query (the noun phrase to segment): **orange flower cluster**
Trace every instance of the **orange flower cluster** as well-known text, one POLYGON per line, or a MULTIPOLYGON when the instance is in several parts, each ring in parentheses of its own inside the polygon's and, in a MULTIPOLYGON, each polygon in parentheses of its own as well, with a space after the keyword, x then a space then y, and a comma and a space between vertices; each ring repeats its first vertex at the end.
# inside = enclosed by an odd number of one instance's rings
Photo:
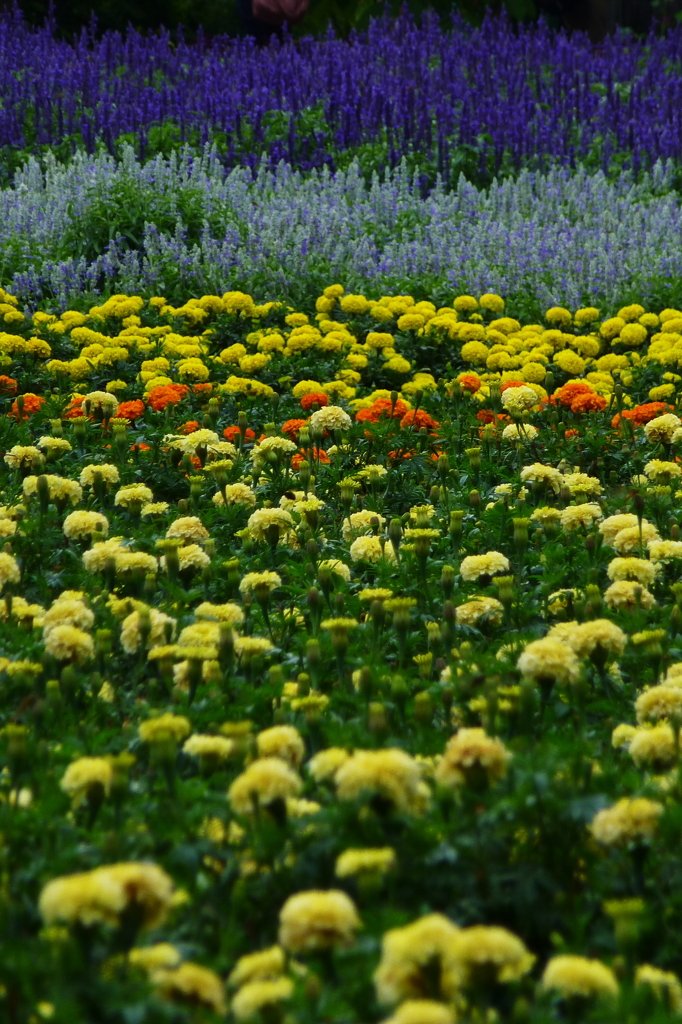
POLYGON ((178 427, 178 433, 187 435, 192 433, 200 428, 200 423, 196 420, 190 420, 185 422, 185 423, 178 427))
MULTIPOLYGON (((240 434, 240 429, 238 425, 232 425, 225 428, 223 432, 224 438, 232 443, 238 441, 240 434)), ((248 427, 245 432, 245 440, 248 441, 255 439, 255 432, 248 427)))
POLYGON ((16 394, 19 385, 15 379, 5 375, 0 375, 0 393, 11 394, 16 394))
POLYGON ((307 422, 307 420, 303 419, 292 418, 284 422, 281 428, 281 432, 288 436, 291 440, 296 441, 299 431, 307 422))
MULTIPOLYGON (((330 459, 325 450, 314 446, 311 451, 311 457, 322 464, 326 464, 330 463, 330 459)), ((300 452, 293 455, 291 459, 291 465, 294 470, 298 470, 307 457, 306 451, 302 450, 300 452)))
POLYGON ((177 404, 188 394, 189 388, 185 385, 172 383, 167 385, 159 385, 151 390, 147 397, 148 404, 156 411, 163 411, 169 404, 177 404))
POLYGON ((17 399, 14 400, 9 415, 19 421, 22 419, 28 419, 30 416, 39 411, 46 401, 43 397, 31 393, 27 393, 20 397, 23 399, 23 407, 21 410, 17 399))
POLYGON ((307 412, 314 406, 316 406, 320 408, 325 407, 329 404, 329 399, 326 393, 322 392, 316 392, 303 395, 300 401, 300 404, 303 410, 307 412))
POLYGON ((378 398, 369 408, 361 409, 356 413, 356 421, 361 422, 371 422, 376 423, 383 419, 391 418, 402 419, 408 411, 407 405, 402 399, 397 399, 394 406, 390 399, 382 398, 378 398))
POLYGON ((140 399, 122 402, 118 407, 115 415, 119 418, 125 418, 132 422, 143 415, 145 410, 145 403, 140 399))
POLYGON ((401 418, 400 423, 401 428, 413 427, 418 430, 424 427, 431 433, 437 431, 441 424, 423 410, 419 409, 417 410, 410 410, 401 418))
POLYGON ((620 424, 621 416, 625 419, 632 421, 635 426, 640 426, 645 424, 657 417, 674 411, 674 407, 663 402, 651 402, 638 405, 630 409, 623 410, 622 414, 617 414, 613 418, 611 422, 614 428, 618 428, 620 424))
POLYGON ((459 383, 462 389, 474 394, 480 389, 482 382, 478 375, 474 373, 464 373, 459 378, 459 383))

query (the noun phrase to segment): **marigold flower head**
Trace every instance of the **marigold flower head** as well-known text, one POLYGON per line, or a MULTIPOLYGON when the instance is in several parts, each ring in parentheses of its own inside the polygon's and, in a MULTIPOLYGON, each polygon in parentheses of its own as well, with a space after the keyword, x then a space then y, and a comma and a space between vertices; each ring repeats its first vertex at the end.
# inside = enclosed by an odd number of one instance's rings
POLYGON ((496 551, 490 551, 484 554, 465 556, 460 565, 460 573, 463 579, 468 582, 476 581, 482 575, 493 575, 507 572, 511 566, 506 556, 496 551))
POLYGON ((301 779, 291 767, 280 757, 267 757, 255 760, 234 780, 228 791, 228 799, 233 810, 238 814, 249 815, 254 814, 254 806, 267 807, 275 802, 297 795, 302 787, 301 779))
POLYGON ((682 1011, 682 985, 678 976, 673 972, 663 970, 653 965, 644 964, 637 967, 634 980, 636 988, 646 986, 652 989, 659 1000, 666 1001, 674 1014, 679 1015, 682 1011))
POLYGON ((379 1002, 390 1005, 401 1002, 406 999, 419 999, 431 991, 430 979, 434 963, 438 967, 439 995, 444 999, 451 1000, 458 991, 460 982, 460 971, 454 955, 455 945, 459 930, 449 919, 438 913, 429 914, 406 926, 392 929, 385 933, 382 940, 381 960, 374 974, 374 982, 379 1002))
POLYGON ((151 718, 141 723, 139 727, 139 736, 142 741, 151 744, 170 741, 179 742, 189 735, 191 728, 189 721, 186 717, 167 712, 162 715, 151 718))
POLYGON ((331 747, 318 752, 307 764, 308 770, 315 781, 319 783, 329 779, 333 779, 339 768, 348 761, 351 755, 345 748, 337 747, 331 747))
POLYGON ((436 781, 447 787, 459 786, 464 784, 477 785, 481 782, 492 784, 505 776, 508 763, 512 756, 499 739, 488 736, 482 728, 462 728, 448 742, 435 774, 436 781))
POLYGON ((81 757, 69 765, 61 779, 60 786, 72 799, 76 807, 97 787, 106 795, 109 794, 114 773, 111 759, 106 757, 81 757))
POLYGON ((295 727, 288 725, 277 725, 260 732, 257 737, 258 757, 263 758, 280 758, 294 768, 298 768, 302 762, 305 752, 305 747, 302 737, 295 727))
POLYGON ((254 1020, 262 1013, 271 1012, 283 1002, 287 1001, 293 995, 294 987, 293 981, 288 977, 261 978, 245 983, 232 999, 231 1008, 236 1020, 242 1021, 254 1020))
POLYGON ((338 890, 319 891, 313 890, 295 894, 286 901, 280 912, 279 941, 284 948, 292 952, 308 952, 352 943, 356 930, 362 925, 355 906, 347 894, 338 890))
POLYGON ((422 814, 429 802, 429 791, 423 782, 418 763, 406 752, 396 748, 376 750, 359 750, 341 764, 334 776, 338 798, 344 800, 367 799, 380 809, 388 807, 410 814, 422 814))
POLYGON ((153 972, 151 980, 162 996, 171 1001, 203 1007, 210 1009, 213 1013, 223 1015, 227 1012, 227 1008, 223 983, 215 972, 192 962, 186 962, 173 969, 161 969, 153 972))
POLYGON ((590 830, 596 841, 605 846, 624 844, 634 841, 651 839, 655 833, 658 825, 658 820, 664 809, 662 804, 645 798, 622 798, 615 805, 597 812, 590 826, 590 830))
POLYGON ((397 862, 395 852, 391 847, 372 849, 348 849, 338 856, 335 867, 335 873, 337 877, 342 878, 365 874, 374 874, 381 875, 395 868, 397 862))
POLYGON ((643 691, 637 698, 634 706, 638 723, 651 722, 656 722, 662 719, 671 718, 676 718, 682 715, 682 688, 676 685, 672 685, 666 680, 663 684, 651 687, 643 691))
POLYGON ((561 683, 573 683, 577 681, 580 669, 579 662, 575 654, 571 648, 558 640, 546 637, 532 642, 526 646, 517 663, 518 669, 526 676, 537 681, 542 680, 552 680, 561 683))
POLYGON ((152 863, 130 862, 97 868, 91 871, 57 878, 46 885, 40 894, 39 909, 47 925, 61 920, 69 925, 78 921, 87 926, 98 923, 119 924, 120 915, 133 903, 141 910, 143 927, 154 927, 163 921, 172 904, 173 896, 173 882, 164 870, 152 863))
POLYGON ((613 971, 599 960, 591 960, 578 955, 564 954, 552 958, 548 963, 542 976, 542 987, 547 990, 554 990, 561 996, 567 998, 577 996, 587 997, 618 996, 619 986, 613 971))

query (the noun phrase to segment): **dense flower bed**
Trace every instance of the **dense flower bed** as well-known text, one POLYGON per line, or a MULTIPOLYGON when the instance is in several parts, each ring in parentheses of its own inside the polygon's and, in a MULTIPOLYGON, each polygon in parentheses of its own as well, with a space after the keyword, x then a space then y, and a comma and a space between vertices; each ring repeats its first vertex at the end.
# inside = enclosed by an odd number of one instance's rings
POLYGON ((108 34, 97 40, 86 30, 73 42, 55 38, 49 28, 32 30, 15 15, 5 15, 0 26, 0 149, 7 159, 55 146, 65 155, 80 146, 93 153, 100 143, 113 153, 121 141, 134 141, 141 156, 169 151, 180 142, 216 142, 227 165, 257 166, 264 152, 273 167, 282 159, 302 169, 343 166, 356 153, 369 171, 394 166, 404 155, 418 160, 422 174, 433 181, 437 172, 455 184, 461 170, 485 180, 502 171, 582 163, 616 173, 624 164, 638 170, 660 159, 680 158, 682 142, 681 29, 639 40, 624 32, 596 47, 583 35, 551 32, 544 24, 514 27, 504 19, 489 18, 476 30, 459 20, 442 30, 436 18, 425 16, 418 27, 410 17, 373 19, 368 31, 344 41, 333 37, 276 43, 260 51, 252 41, 225 38, 173 44, 168 35, 108 34))
POLYGON ((160 293, 180 303, 185 295, 239 288, 267 297, 311 304, 327 281, 341 279, 354 291, 410 292, 445 303, 453 291, 505 294, 515 315, 537 319, 552 304, 617 306, 636 300, 661 307, 682 304, 682 211, 672 161, 635 180, 627 171, 611 182, 598 172, 556 170, 547 174, 528 173, 481 190, 461 178, 455 190, 435 189, 426 197, 405 164, 382 180, 366 185, 357 165, 334 175, 310 173, 306 178, 283 165, 273 174, 263 167, 255 178, 242 167, 227 174, 214 153, 196 159, 186 152, 140 164, 129 147, 118 164, 109 156, 75 158, 68 166, 50 160, 43 171, 34 160, 17 176, 13 188, 0 191, 0 283, 26 303, 88 306, 87 296, 109 291, 160 293))
POLYGON ((404 295, 365 297, 332 284, 304 311, 235 292, 172 303, 117 294, 86 312, 26 313, 12 294, 0 293, 1 433, 5 467, 0 515, 0 694, 2 770, 0 777, 0 997, 7 1020, 175 1022, 212 1019, 451 1024, 455 1021, 669 1020, 681 1010, 679 735, 682 699, 682 588, 679 583, 682 419, 677 415, 682 311, 631 304, 604 317, 597 308, 549 308, 539 324, 514 320, 497 294, 459 295, 442 307, 404 295))

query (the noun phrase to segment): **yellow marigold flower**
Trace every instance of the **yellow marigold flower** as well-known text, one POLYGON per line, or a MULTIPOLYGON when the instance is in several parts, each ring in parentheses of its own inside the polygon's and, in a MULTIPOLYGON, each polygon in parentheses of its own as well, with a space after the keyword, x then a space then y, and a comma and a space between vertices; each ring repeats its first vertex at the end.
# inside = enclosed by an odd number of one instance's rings
POLYGON ((671 442, 675 433, 682 425, 682 420, 672 413, 668 413, 653 419, 644 425, 644 429, 647 440, 652 443, 662 442, 668 444, 671 442))
POLYGON ((657 573, 657 567, 655 562, 635 557, 616 557, 609 564, 607 571, 608 578, 613 581, 624 580, 633 580, 645 586, 649 586, 654 583, 657 573))
MULTIPOLYGON (((477 365, 485 364, 489 356, 489 350, 485 344, 479 340, 466 341, 461 350, 461 357, 465 362, 477 365)), ((463 337, 464 332, 460 330, 460 337, 463 337)))
POLYGON ((138 730, 141 741, 152 744, 161 742, 172 741, 178 742, 186 738, 192 730, 189 721, 186 717, 166 712, 162 715, 151 718, 141 723, 138 730))
POLYGON ((584 373, 586 366, 585 360, 575 352, 569 349, 565 349, 555 353, 553 357, 553 361, 561 370, 574 376, 579 376, 584 373))
POLYGON ((91 464, 84 467, 81 472, 79 478, 81 486, 86 487, 93 487, 95 479, 95 474, 99 474, 103 482, 107 484, 117 484, 120 478, 118 469, 115 465, 104 463, 100 464, 91 464))
POLYGON ((553 627, 548 633, 548 637, 559 640, 568 645, 580 659, 590 657, 598 647, 607 653, 619 656, 623 653, 627 640, 627 635, 614 623, 606 619, 596 619, 580 624, 576 622, 560 623, 553 627))
POLYGON ((562 683, 574 683, 578 680, 580 668, 579 661, 571 648, 560 641, 547 637, 530 643, 526 646, 517 663, 518 669, 526 676, 536 681, 550 680, 562 683))
POLYGON ((337 769, 334 777, 338 797, 343 800, 367 799, 380 811, 387 805, 405 813, 422 814, 428 805, 430 792, 422 780, 419 764, 405 751, 395 748, 376 750, 358 750, 337 769))
POLYGON ((455 1015, 453 1010, 443 1003, 432 1000, 422 999, 404 1001, 391 1017, 385 1020, 382 1024, 455 1024, 455 1015))
POLYGON ((649 541, 647 545, 649 556, 652 562, 656 563, 673 559, 678 559, 682 558, 682 541, 662 540, 655 539, 649 541))
POLYGON ((237 988, 253 981, 278 977, 285 970, 285 954, 281 946, 275 945, 267 949, 240 957, 228 978, 229 984, 237 988))
POLYGON ((462 975, 462 984, 470 986, 489 985, 494 982, 509 982, 519 980, 533 967, 536 957, 529 952, 521 940, 505 928, 494 926, 475 926, 459 930, 454 940, 454 955, 462 975))
POLYGON ((615 727, 612 733, 611 742, 614 749, 628 748, 632 739, 638 731, 636 727, 625 723, 622 723, 615 727))
POLYGON ((305 753, 305 747, 302 737, 295 727, 288 725, 277 725, 259 733, 257 737, 258 757, 263 758, 280 758, 293 768, 299 768, 305 753))
POLYGON ((482 575, 492 575, 509 571, 510 565, 509 560, 502 554, 496 551, 490 551, 484 554, 466 556, 460 564, 460 574, 466 582, 476 581, 482 575))
POLYGON ((40 895, 39 908, 45 922, 49 924, 59 921, 70 923, 80 922, 87 926, 98 923, 118 924, 121 915, 129 905, 135 904, 142 913, 142 926, 151 928, 161 924, 172 904, 174 893, 172 880, 163 869, 152 863, 130 862, 101 867, 88 872, 64 876, 53 880, 44 887, 40 895))
POLYGON ((647 548, 652 542, 660 540, 658 532, 654 525, 643 519, 640 532, 639 526, 635 525, 621 529, 610 543, 620 555, 627 555, 640 549, 640 544, 647 548))
POLYGON ((98 791, 105 795, 109 794, 113 777, 113 767, 111 759, 106 757, 81 757, 69 765, 61 779, 60 786, 72 799, 75 806, 78 806, 91 795, 98 791))
POLYGON ((279 1004, 288 1000, 293 995, 294 985, 290 978, 284 977, 260 979, 244 984, 232 999, 231 1008, 237 1021, 257 1019, 262 1011, 264 1015, 278 1011, 279 1004))
POLYGON ((109 527, 108 519, 103 514, 93 511, 82 511, 71 512, 65 519, 63 525, 63 532, 68 539, 85 539, 96 533, 100 533, 106 537, 109 527))
POLYGON ((132 484, 120 488, 116 493, 114 501, 115 505, 119 505, 125 508, 129 508, 132 506, 145 504, 151 502, 153 498, 153 494, 150 488, 144 484, 132 484))
POLYGON ((399 1003, 406 999, 417 999, 432 988, 432 979, 437 977, 440 990, 438 994, 444 999, 451 1000, 459 990, 460 974, 454 954, 455 945, 459 930, 450 920, 437 912, 425 916, 406 926, 389 930, 382 938, 381 960, 374 974, 374 984, 379 1002, 389 1005, 399 1003))
POLYGON ((179 538, 185 543, 201 543, 209 538, 209 532, 197 516, 187 516, 175 520, 168 528, 166 535, 167 538, 179 538))
POLYGON ((282 540, 287 540, 293 533, 294 523, 290 513, 280 508, 270 508, 256 510, 249 518, 247 525, 251 538, 257 541, 264 542, 269 540, 271 531, 282 540))
POLYGON ((281 585, 282 580, 279 574, 273 571, 263 571, 247 573, 240 582, 239 589, 242 596, 268 594, 281 585))
POLYGON ((267 638, 250 636, 235 637, 235 654, 243 659, 250 659, 266 655, 273 650, 273 645, 267 638))
POLYGON ((187 739, 183 745, 183 752, 191 756, 199 758, 203 761, 216 762, 222 762, 228 760, 235 751, 235 741, 221 736, 194 734, 187 739))
POLYGON ((307 767, 314 780, 319 783, 333 778, 340 767, 348 761, 351 756, 345 748, 335 747, 331 747, 319 752, 308 762, 307 767))
POLYGON ((149 946, 130 950, 128 957, 129 962, 132 966, 140 968, 149 973, 157 970, 178 967, 182 960, 182 956, 175 946, 167 942, 162 942, 149 946))
POLYGON ((228 799, 234 811, 239 814, 249 815, 254 813, 254 805, 264 807, 298 794, 302 787, 301 779, 285 761, 278 757, 265 757, 252 762, 241 775, 236 778, 228 790, 228 799))
POLYGON ((544 465, 540 463, 535 463, 529 466, 523 467, 520 474, 522 483, 527 484, 544 484, 556 493, 560 492, 563 480, 563 477, 560 471, 549 466, 544 465))
POLYGON ((223 505, 226 499, 228 504, 240 504, 252 506, 256 504, 256 496, 252 489, 248 485, 241 483, 236 483, 232 484, 227 484, 224 489, 224 493, 220 491, 213 495, 212 501, 217 505, 223 505))
POLYGON ((658 774, 670 769, 677 757, 674 733, 670 725, 664 722, 652 728, 637 729, 629 744, 629 752, 636 764, 641 767, 649 767, 658 774))
POLYGON ((484 619, 491 625, 498 625, 501 621, 504 608, 500 601, 494 598, 479 596, 456 607, 456 620, 458 624, 476 626, 484 619))
POLYGON ((666 484, 670 482, 672 478, 676 478, 682 476, 682 469, 677 463, 655 459, 646 463, 644 467, 644 472, 648 478, 657 483, 662 483, 666 484))
POLYGON ((395 852, 391 847, 374 849, 348 849, 337 857, 335 868, 336 877, 342 878, 365 874, 370 875, 381 875, 395 868, 397 863, 395 852))
POLYGON ((89 634, 71 625, 57 625, 49 631, 45 638, 45 651, 56 659, 64 661, 73 661, 81 665, 90 660, 94 654, 94 642, 89 634))
MULTIPOLYGON (((622 513, 608 517, 601 522, 599 527, 599 531, 602 535, 604 542, 607 546, 614 546, 614 541, 617 535, 625 529, 629 529, 634 527, 638 527, 638 520, 637 516, 631 513, 622 513)), ((646 523, 645 519, 642 523, 646 523)))
POLYGON ((482 783, 492 784, 504 777, 507 770, 507 765, 512 756, 499 739, 488 736, 482 728, 462 728, 447 743, 443 756, 435 772, 436 781, 442 785, 449 787, 459 786, 465 784, 478 786, 482 783))
MULTIPOLYGON (((496 313, 501 314, 504 309, 504 300, 498 295, 494 293, 486 293, 480 297, 479 304, 481 308, 496 313)), ((456 304, 454 308, 457 308, 456 304)))
POLYGON ((564 474, 563 485, 567 487, 572 495, 582 492, 588 495, 598 496, 602 491, 602 485, 599 479, 584 473, 578 472, 564 474))
MULTIPOLYGON (((564 326, 568 326, 572 323, 573 317, 569 310, 562 307, 556 306, 547 310, 545 314, 545 318, 547 322, 558 327, 564 326)), ((584 314, 584 309, 577 312, 584 314)), ((578 319, 578 313, 576 313, 576 319, 578 319)))
POLYGON ((658 721, 663 718, 678 717, 682 712, 682 688, 676 685, 672 685, 666 680, 663 684, 651 687, 640 694, 634 704, 638 723, 658 721))
POLYGON ((366 561, 371 563, 375 563, 384 560, 392 563, 396 561, 396 556, 393 547, 388 541, 382 545, 381 539, 377 536, 362 536, 356 538, 350 545, 349 553, 352 561, 366 561))
POLYGON ((343 311, 352 315, 362 315, 369 311, 369 302, 363 295, 357 295, 349 294, 343 296, 340 300, 340 306, 343 311))
POLYGON ((553 990, 566 998, 577 996, 587 997, 618 996, 619 986, 613 971, 599 960, 591 960, 578 955, 564 954, 552 958, 548 963, 542 976, 542 987, 547 990, 553 990))
POLYGON ((0 591, 8 583, 18 583, 21 578, 21 573, 19 569, 19 564, 14 556, 9 554, 5 551, 0 551, 0 591))
POLYGON ((229 602, 222 604, 214 604, 210 602, 203 602, 194 610, 195 618, 202 620, 212 620, 218 622, 225 622, 231 625, 241 625, 244 620, 244 613, 241 607, 234 603, 229 602))
POLYGON ((647 986, 653 990, 658 1000, 666 1002, 674 1014, 678 1015, 682 1013, 682 985, 677 975, 673 972, 665 971, 652 965, 646 964, 637 967, 635 974, 635 987, 642 987, 647 986))
POLYGON ((362 925, 355 906, 347 894, 338 890, 311 890, 292 895, 285 903, 280 912, 279 940, 282 946, 290 952, 311 951, 352 943, 356 930, 362 925))
POLYGON ((222 1015, 226 1014, 227 1008, 223 983, 215 972, 194 963, 187 962, 174 969, 162 969, 152 973, 152 981, 163 997, 171 1001, 209 1008, 214 1013, 222 1015))
POLYGON ((590 830, 596 841, 605 846, 627 843, 633 841, 652 838, 658 826, 658 820, 664 809, 662 804, 643 798, 623 798, 611 807, 599 811, 595 816, 590 826, 590 830))
POLYGON ((143 632, 147 634, 145 643, 147 649, 165 643, 168 635, 175 636, 176 620, 155 608, 143 608, 145 609, 132 611, 123 621, 120 634, 121 644, 126 653, 133 654, 137 652, 143 637, 143 632))
POLYGON ((639 582, 628 580, 618 580, 610 585, 604 593, 604 600, 607 606, 613 610, 638 607, 649 609, 656 603, 653 594, 639 582))

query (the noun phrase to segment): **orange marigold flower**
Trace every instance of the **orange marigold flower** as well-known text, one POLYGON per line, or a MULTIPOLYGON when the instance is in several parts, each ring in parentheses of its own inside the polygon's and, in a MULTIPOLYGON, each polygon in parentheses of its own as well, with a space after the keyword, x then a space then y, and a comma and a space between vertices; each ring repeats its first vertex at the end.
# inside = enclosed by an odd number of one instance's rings
POLYGON ((8 394, 16 394, 19 385, 15 379, 5 375, 0 375, 0 392, 8 394))
POLYGON ((594 390, 587 382, 581 381, 573 381, 556 390, 550 400, 552 404, 560 403, 568 408, 572 408, 572 404, 578 396, 585 394, 594 394, 594 390))
POLYGON ((84 413, 82 409, 83 395, 74 395, 68 406, 62 414, 62 417, 68 419, 78 419, 84 417, 84 413))
MULTIPOLYGON (((326 452, 322 448, 313 447, 312 452, 313 458, 323 464, 328 464, 330 461, 329 457, 326 452)), ((295 470, 299 469, 302 462, 306 460, 307 456, 305 451, 302 451, 293 455, 291 461, 292 468, 295 470)))
POLYGON ((519 380, 509 380, 501 383, 500 388, 501 393, 511 388, 515 388, 519 387, 526 386, 526 382, 519 380))
POLYGON ((597 412, 602 411, 606 408, 607 402, 605 398, 595 393, 589 393, 585 392, 576 396, 570 406, 572 412, 577 413, 597 412))
POLYGON ((370 407, 359 410, 356 414, 356 421, 361 422, 378 422, 382 419, 392 417, 400 420, 408 411, 407 405, 402 399, 397 399, 394 407, 389 399, 381 398, 375 401, 370 407))
POLYGON ((23 409, 20 410, 17 398, 13 401, 9 415, 18 420, 28 417, 39 411, 42 406, 45 402, 44 398, 33 393, 27 393, 21 396, 23 400, 23 409))
POLYGON ((440 427, 440 423, 423 410, 419 409, 417 410, 409 410, 402 418, 400 422, 401 428, 414 427, 417 431, 423 427, 430 431, 434 431, 440 427))
POLYGON ((320 408, 325 407, 329 404, 329 399, 326 393, 322 392, 317 393, 311 393, 303 395, 300 401, 300 404, 303 410, 307 412, 315 405, 320 408))
MULTIPOLYGON (((146 451, 151 450, 151 446, 143 442, 133 444, 130 448, 130 452, 135 452, 146 451)), ((106 447, 111 447, 110 445, 106 447)))
POLYGON ((156 411, 162 411, 170 404, 178 404, 188 393, 189 389, 186 385, 178 384, 170 384, 168 385, 159 385, 151 390, 147 397, 148 404, 156 411))
MULTIPOLYGON (((223 435, 227 441, 234 442, 240 437, 240 429, 238 425, 232 425, 224 428, 223 435)), ((248 427, 245 432, 245 440, 249 441, 255 439, 255 432, 248 427)))
POLYGON ((199 429, 200 425, 198 421, 194 420, 187 421, 178 428, 178 433, 183 434, 190 434, 199 429))
POLYGON ((125 418, 132 422, 144 414, 145 404, 143 401, 138 399, 124 402, 119 405, 116 411, 116 416, 120 418, 125 418))
POLYGON ((209 382, 203 382, 194 384, 191 389, 194 393, 201 394, 205 394, 210 393, 213 389, 213 384, 209 382))
MULTIPOLYGON (((623 410, 622 417, 633 422, 637 426, 643 425, 647 423, 651 420, 661 415, 674 411, 674 407, 662 402, 651 402, 635 406, 631 409, 623 410)), ((613 427, 616 428, 620 425, 621 414, 616 414, 611 421, 613 427)))
POLYGON ((565 430, 564 435, 565 439, 569 439, 573 437, 578 436, 580 432, 576 428, 572 428, 565 430))
POLYGON ((480 389, 481 385, 481 381, 477 374, 473 373, 464 373, 459 379, 459 383, 462 389, 474 393, 480 389))
POLYGON ((284 422, 281 428, 281 432, 285 434, 295 441, 301 428, 307 423, 307 420, 303 419, 292 418, 284 422))

